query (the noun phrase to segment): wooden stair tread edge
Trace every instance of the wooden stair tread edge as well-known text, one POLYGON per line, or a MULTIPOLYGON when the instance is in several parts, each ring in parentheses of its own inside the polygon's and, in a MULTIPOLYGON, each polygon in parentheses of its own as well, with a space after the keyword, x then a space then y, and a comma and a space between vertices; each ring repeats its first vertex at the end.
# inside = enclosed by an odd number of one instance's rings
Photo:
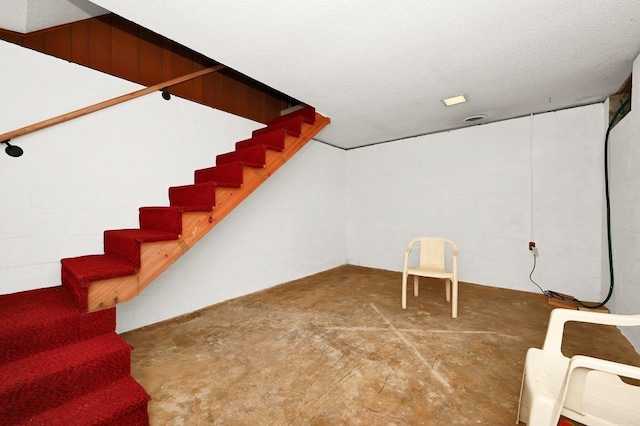
POLYGON ((206 204, 202 204, 204 205, 180 205, 176 206, 179 210, 182 213, 195 211, 206 212, 211 211, 216 207, 206 204))
POLYGON ((126 229, 117 229, 104 231, 104 235, 105 239, 109 235, 108 237, 133 239, 141 243, 144 242, 149 242, 175 239, 179 238, 179 234, 149 229, 133 228, 126 229))

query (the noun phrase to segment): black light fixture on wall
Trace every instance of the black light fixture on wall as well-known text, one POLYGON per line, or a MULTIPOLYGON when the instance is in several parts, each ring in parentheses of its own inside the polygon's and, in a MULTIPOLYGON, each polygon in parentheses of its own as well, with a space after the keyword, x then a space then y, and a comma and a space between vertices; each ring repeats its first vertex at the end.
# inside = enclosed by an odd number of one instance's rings
POLYGON ((9 143, 9 139, 4 141, 0 142, 6 144, 7 146, 5 150, 6 154, 13 157, 18 157, 22 156, 24 152, 20 147, 13 145, 9 143))

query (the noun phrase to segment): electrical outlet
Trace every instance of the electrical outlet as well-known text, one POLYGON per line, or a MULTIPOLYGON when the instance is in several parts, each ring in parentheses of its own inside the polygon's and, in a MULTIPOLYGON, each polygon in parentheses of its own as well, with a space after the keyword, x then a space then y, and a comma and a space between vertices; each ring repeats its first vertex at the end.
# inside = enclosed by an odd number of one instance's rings
POLYGON ((531 241, 530 241, 528 246, 529 250, 534 250, 536 246, 535 242, 531 241))

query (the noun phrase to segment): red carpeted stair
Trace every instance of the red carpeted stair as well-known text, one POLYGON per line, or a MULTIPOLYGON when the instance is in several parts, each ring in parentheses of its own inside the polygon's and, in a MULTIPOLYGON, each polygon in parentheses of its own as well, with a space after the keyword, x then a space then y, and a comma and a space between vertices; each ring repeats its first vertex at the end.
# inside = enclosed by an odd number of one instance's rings
POLYGON ((316 114, 314 108, 306 107, 272 121, 267 127, 253 132, 252 138, 236 143, 236 151, 216 156, 216 166, 195 171, 193 184, 169 188, 169 206, 139 208, 139 228, 104 231, 104 253, 61 260, 61 286, 41 289, 0 296, 0 425, 148 425, 147 404, 151 398, 130 375, 131 347, 115 333, 115 303, 131 299, 209 230, 330 121, 316 114), (146 244, 156 248, 150 254, 143 251, 146 244))
POLYGON ((75 306, 65 289, 59 286, 0 296, 0 424, 6 425, 129 424, 148 424, 146 407, 149 397, 144 390, 130 375, 130 359, 131 347, 115 333, 115 308, 91 313, 87 313, 75 306), (122 385, 115 402, 112 387, 117 383, 122 385), (95 403, 91 405, 77 405, 91 400, 95 403), (108 404, 95 404, 99 401, 113 401, 108 404), (128 419, 136 419, 136 423, 128 423, 128 419))

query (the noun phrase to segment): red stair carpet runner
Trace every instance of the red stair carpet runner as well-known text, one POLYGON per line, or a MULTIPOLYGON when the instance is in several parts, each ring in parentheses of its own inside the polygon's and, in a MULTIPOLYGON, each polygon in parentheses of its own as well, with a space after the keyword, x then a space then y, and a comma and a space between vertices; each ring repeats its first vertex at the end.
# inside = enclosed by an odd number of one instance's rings
POLYGON ((255 131, 250 139, 236 143, 236 151, 216 156, 216 167, 195 171, 195 184, 169 188, 169 207, 144 207, 139 210, 139 229, 108 230, 104 232, 104 253, 62 260, 61 286, 46 288, 0 296, 0 425, 149 425, 147 406, 150 396, 130 375, 130 357, 132 348, 115 333, 116 323, 115 307, 88 313, 88 289, 93 281, 133 275, 141 268, 141 244, 179 239, 183 231, 182 215, 186 212, 211 211, 216 205, 216 187, 239 188, 243 185, 243 170, 248 167, 261 168, 265 166, 267 150, 279 152, 285 150, 285 137, 300 137, 304 123, 313 124, 317 118, 314 108, 306 107, 274 120, 263 129, 255 131))

